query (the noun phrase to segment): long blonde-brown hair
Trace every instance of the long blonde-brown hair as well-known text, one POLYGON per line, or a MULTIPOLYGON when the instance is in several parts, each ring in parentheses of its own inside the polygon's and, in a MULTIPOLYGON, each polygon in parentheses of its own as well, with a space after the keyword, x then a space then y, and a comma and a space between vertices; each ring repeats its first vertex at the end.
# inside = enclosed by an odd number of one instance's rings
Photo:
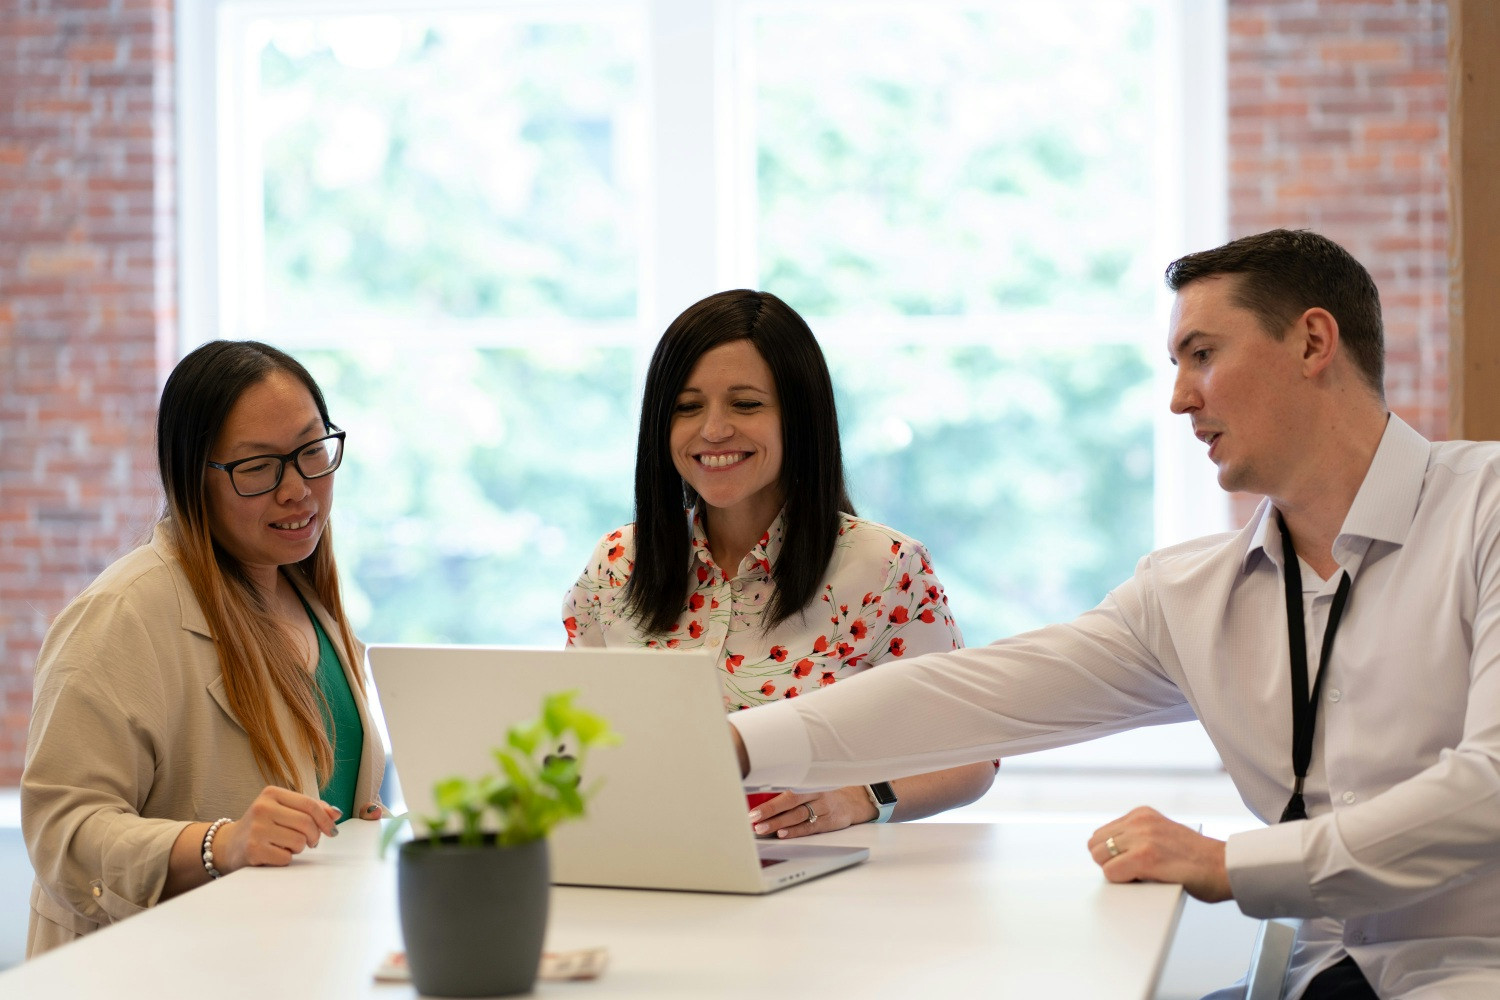
MULTIPOLYGON (((189 353, 175 368, 164 387, 157 420, 158 463, 166 499, 163 521, 213 636, 229 705, 250 738, 257 765, 268 783, 295 788, 299 764, 311 758, 320 785, 333 771, 333 752, 323 724, 323 697, 307 670, 293 632, 278 622, 265 598, 251 582, 243 566, 214 540, 210 527, 205 479, 209 455, 233 406, 245 391, 279 370, 293 376, 308 388, 326 428, 331 425, 324 396, 303 365, 275 347, 253 341, 212 341, 189 353), (284 733, 277 720, 277 702, 288 706, 292 733, 284 733)), ((330 528, 326 523, 314 552, 296 566, 336 624, 346 657, 357 649, 342 604, 330 528)), ((352 671, 363 691, 362 669, 352 671)))

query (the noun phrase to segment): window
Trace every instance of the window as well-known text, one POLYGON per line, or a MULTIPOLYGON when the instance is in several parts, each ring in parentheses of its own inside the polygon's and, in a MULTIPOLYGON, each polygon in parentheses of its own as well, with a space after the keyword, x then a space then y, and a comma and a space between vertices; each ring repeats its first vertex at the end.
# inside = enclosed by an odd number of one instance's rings
MULTIPOLYGON (((808 318, 834 368, 853 494, 861 512, 926 541, 971 643, 1069 617, 1095 604, 1151 545, 1225 526, 1228 510, 1187 430, 1165 421, 1165 260, 1219 239, 1222 202, 1213 69, 1193 65, 1222 29, 1222 7, 1175 0, 1070 0, 1064 3, 643 0, 611 3, 399 3, 374 16, 345 1, 224 0, 180 7, 185 347, 214 336, 258 337, 292 350, 316 372, 350 441, 338 493, 337 539, 356 629, 366 640, 559 644, 561 598, 598 536, 629 518, 640 375, 661 328, 688 303, 722 287, 774 290, 808 318)), ((1160 752, 1170 762, 1207 758, 1173 737, 1160 752)))

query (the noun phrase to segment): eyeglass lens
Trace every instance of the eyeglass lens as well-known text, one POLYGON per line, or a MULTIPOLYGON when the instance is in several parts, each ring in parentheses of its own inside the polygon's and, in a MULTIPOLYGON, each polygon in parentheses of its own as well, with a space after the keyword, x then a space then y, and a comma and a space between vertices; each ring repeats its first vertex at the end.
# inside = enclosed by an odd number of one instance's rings
MULTIPOLYGON (((249 496, 270 491, 278 486, 282 476, 284 464, 282 459, 274 457, 265 457, 234 468, 232 474, 235 488, 240 494, 249 496)), ((311 443, 296 453, 294 460, 302 478, 316 478, 329 474, 337 467, 340 457, 342 442, 338 437, 329 437, 311 443)))

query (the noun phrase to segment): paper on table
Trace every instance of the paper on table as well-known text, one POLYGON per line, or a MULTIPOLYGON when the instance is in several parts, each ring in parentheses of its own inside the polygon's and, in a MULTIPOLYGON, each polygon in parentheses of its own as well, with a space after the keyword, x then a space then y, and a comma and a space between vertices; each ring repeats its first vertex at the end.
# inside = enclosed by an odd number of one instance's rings
MULTIPOLYGON (((538 979, 553 981, 588 980, 599 978, 607 964, 608 953, 606 948, 588 948, 557 952, 543 952, 538 972, 538 979)), ((408 982, 411 978, 404 951, 390 953, 374 974, 375 980, 381 982, 408 982)))

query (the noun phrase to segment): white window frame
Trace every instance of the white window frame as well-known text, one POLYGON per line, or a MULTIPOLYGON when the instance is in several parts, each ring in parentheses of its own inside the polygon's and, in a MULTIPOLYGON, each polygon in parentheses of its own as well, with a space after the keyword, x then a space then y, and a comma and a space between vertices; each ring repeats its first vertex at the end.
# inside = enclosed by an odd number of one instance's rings
MULTIPOLYGON (((721 288, 756 284, 754 263, 737 234, 747 225, 754 158, 731 123, 746 73, 735 61, 735 32, 749 9, 848 2, 844 0, 592 0, 566 4, 539 0, 442 0, 444 8, 502 10, 556 18, 561 10, 639 11, 648 27, 646 80, 652 147, 673 154, 654 157, 644 201, 637 318, 615 323, 561 324, 557 334, 648 347, 681 306, 721 288), (702 134, 705 120, 715 125, 704 141, 684 145, 678 136, 702 134)), ((179 314, 182 350, 217 337, 241 338, 258 334, 260 301, 231 276, 259 272, 243 264, 261 253, 259 184, 243 184, 245 176, 259 178, 258 152, 240 140, 256 130, 217 128, 219 121, 244 121, 243 84, 256 70, 239 57, 247 22, 268 14, 371 14, 430 10, 425 0, 198 0, 176 4, 179 214, 179 314)), ((1162 207, 1150 256, 1162 262, 1224 241, 1227 231, 1226 0, 1158 0, 1164 49, 1177 57, 1157 60, 1160 120, 1180 123, 1157 149, 1157 201, 1162 207)), ((1158 547, 1230 527, 1230 506, 1186 421, 1167 412, 1173 370, 1165 362, 1166 325, 1172 296, 1160 288, 1156 300, 1158 339, 1147 345, 1148 357, 1159 357, 1154 424, 1154 540, 1158 547)), ((1145 730, 1056 754, 1089 766, 1122 755, 1136 765, 1200 767, 1217 760, 1206 739, 1145 730)), ((462 322, 432 333, 456 343, 503 344, 511 341, 506 323, 462 322)), ((951 321, 937 319, 905 322, 904 331, 951 327, 951 321)), ((839 323, 821 320, 820 335, 838 339, 839 323)), ((1052 332, 1067 340, 1067 319, 1052 332)))

